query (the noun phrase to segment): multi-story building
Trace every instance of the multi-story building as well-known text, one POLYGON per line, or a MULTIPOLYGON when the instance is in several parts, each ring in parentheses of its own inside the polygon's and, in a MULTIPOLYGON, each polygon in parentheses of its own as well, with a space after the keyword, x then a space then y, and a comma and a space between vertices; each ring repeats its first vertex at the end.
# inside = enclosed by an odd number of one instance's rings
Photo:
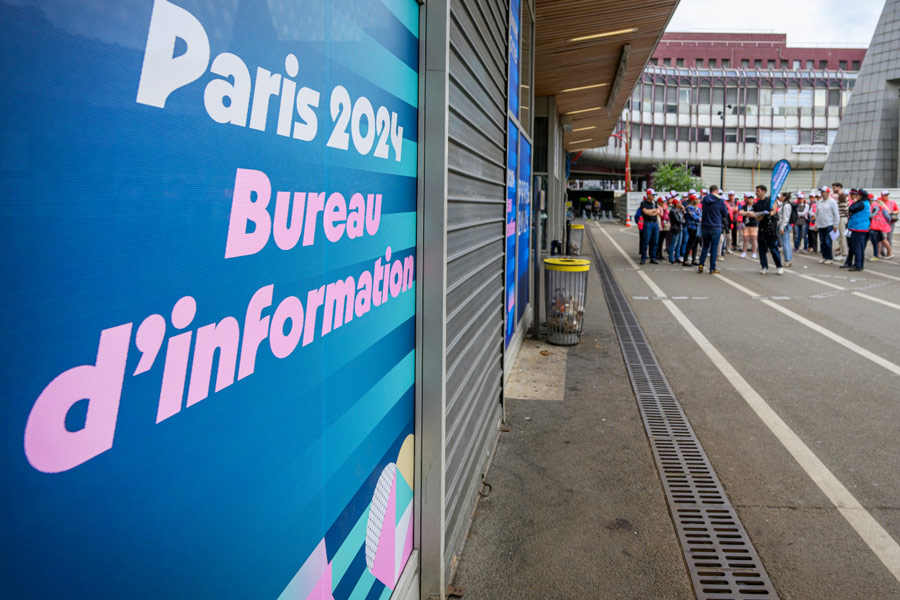
MULTIPOLYGON (((630 140, 631 179, 641 185, 659 162, 687 163, 708 183, 719 183, 724 158, 726 186, 743 189, 770 179, 770 169, 779 159, 788 158, 794 169, 787 186, 805 187, 814 186, 816 173, 821 173, 867 50, 861 48, 788 47, 785 34, 717 33, 666 33, 644 71, 621 118, 617 132, 607 140, 594 140, 585 129, 584 151, 573 166, 574 173, 621 176, 625 169, 625 144, 630 140)), ((570 124, 574 133, 580 130, 577 118, 570 124)))

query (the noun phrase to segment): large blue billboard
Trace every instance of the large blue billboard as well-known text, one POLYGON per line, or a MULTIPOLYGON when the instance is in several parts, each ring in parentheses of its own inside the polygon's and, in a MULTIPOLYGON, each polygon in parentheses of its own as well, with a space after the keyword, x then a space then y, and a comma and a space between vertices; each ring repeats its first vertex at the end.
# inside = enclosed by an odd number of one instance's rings
POLYGON ((0 181, 3 191, 2 307, 8 318, 0 334, 3 362, 2 447, 3 591, 9 598, 389 598, 412 548, 418 55, 418 3, 414 0, 118 0, 112 1, 0 0, 0 132, 0 181))

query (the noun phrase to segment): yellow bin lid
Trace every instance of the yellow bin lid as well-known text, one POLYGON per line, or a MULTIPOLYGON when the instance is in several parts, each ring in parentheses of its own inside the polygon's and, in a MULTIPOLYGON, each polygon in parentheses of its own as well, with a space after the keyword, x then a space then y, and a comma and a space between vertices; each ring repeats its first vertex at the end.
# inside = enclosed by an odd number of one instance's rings
POLYGON ((590 265, 590 260, 586 259, 562 258, 544 258, 544 268, 553 271, 574 272, 582 272, 589 271, 590 265))
POLYGON ((579 229, 583 230, 584 229, 584 225, 582 224, 574 224, 569 227, 572 229, 579 229))

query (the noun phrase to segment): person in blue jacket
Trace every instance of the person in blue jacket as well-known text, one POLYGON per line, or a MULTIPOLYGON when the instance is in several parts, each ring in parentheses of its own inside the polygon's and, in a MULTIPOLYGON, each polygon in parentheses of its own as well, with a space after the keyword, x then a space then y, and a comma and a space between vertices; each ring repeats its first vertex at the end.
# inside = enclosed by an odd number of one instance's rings
POLYGON ((867 191, 853 189, 850 193, 851 203, 849 207, 849 217, 847 228, 851 233, 847 260, 840 268, 847 268, 851 271, 862 271, 864 267, 864 256, 871 223, 870 208, 867 191))
POLYGON ((709 193, 702 200, 702 215, 700 227, 700 235, 702 242, 702 248, 698 273, 702 273, 707 254, 710 253, 710 274, 717 274, 716 263, 720 241, 723 231, 723 224, 728 220, 728 210, 724 200, 717 195, 718 187, 714 185, 709 188, 709 193))

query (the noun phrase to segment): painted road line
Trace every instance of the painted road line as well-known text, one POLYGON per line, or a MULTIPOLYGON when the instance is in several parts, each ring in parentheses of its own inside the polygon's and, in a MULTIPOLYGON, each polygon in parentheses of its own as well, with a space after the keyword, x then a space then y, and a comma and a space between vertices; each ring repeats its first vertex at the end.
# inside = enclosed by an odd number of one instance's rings
MULTIPOLYGON (((895 364, 839 335, 772 301, 763 299, 761 303, 765 304, 850 350, 895 374, 900 376, 900 365, 895 364)), ((739 284, 721 275, 717 278, 751 297, 758 296, 758 294, 739 284)))
MULTIPOLYGON (((900 546, 803 441, 755 390, 670 299, 662 302, 712 362, 792 456, 896 579, 900 582, 900 546)), ((637 271, 655 294, 663 296, 662 290, 645 273, 637 271)), ((608 232, 602 231, 627 262, 633 262, 608 232)), ((763 301, 783 312, 793 313, 770 301, 763 301)), ((720 276, 719 278, 745 292, 750 291, 720 276)))
POLYGON ((892 308, 896 310, 900 310, 900 304, 896 304, 858 291, 854 291, 850 288, 845 287, 818 279, 815 277, 794 272, 789 270, 788 272, 807 280, 815 282, 837 290, 850 292, 853 295, 892 308))
MULTIPOLYGON (((870 268, 861 271, 866 274, 870 274, 900 282, 900 277, 890 275, 873 270, 870 268)), ((798 254, 796 256, 810 260, 817 260, 815 257, 806 255, 798 254)))

